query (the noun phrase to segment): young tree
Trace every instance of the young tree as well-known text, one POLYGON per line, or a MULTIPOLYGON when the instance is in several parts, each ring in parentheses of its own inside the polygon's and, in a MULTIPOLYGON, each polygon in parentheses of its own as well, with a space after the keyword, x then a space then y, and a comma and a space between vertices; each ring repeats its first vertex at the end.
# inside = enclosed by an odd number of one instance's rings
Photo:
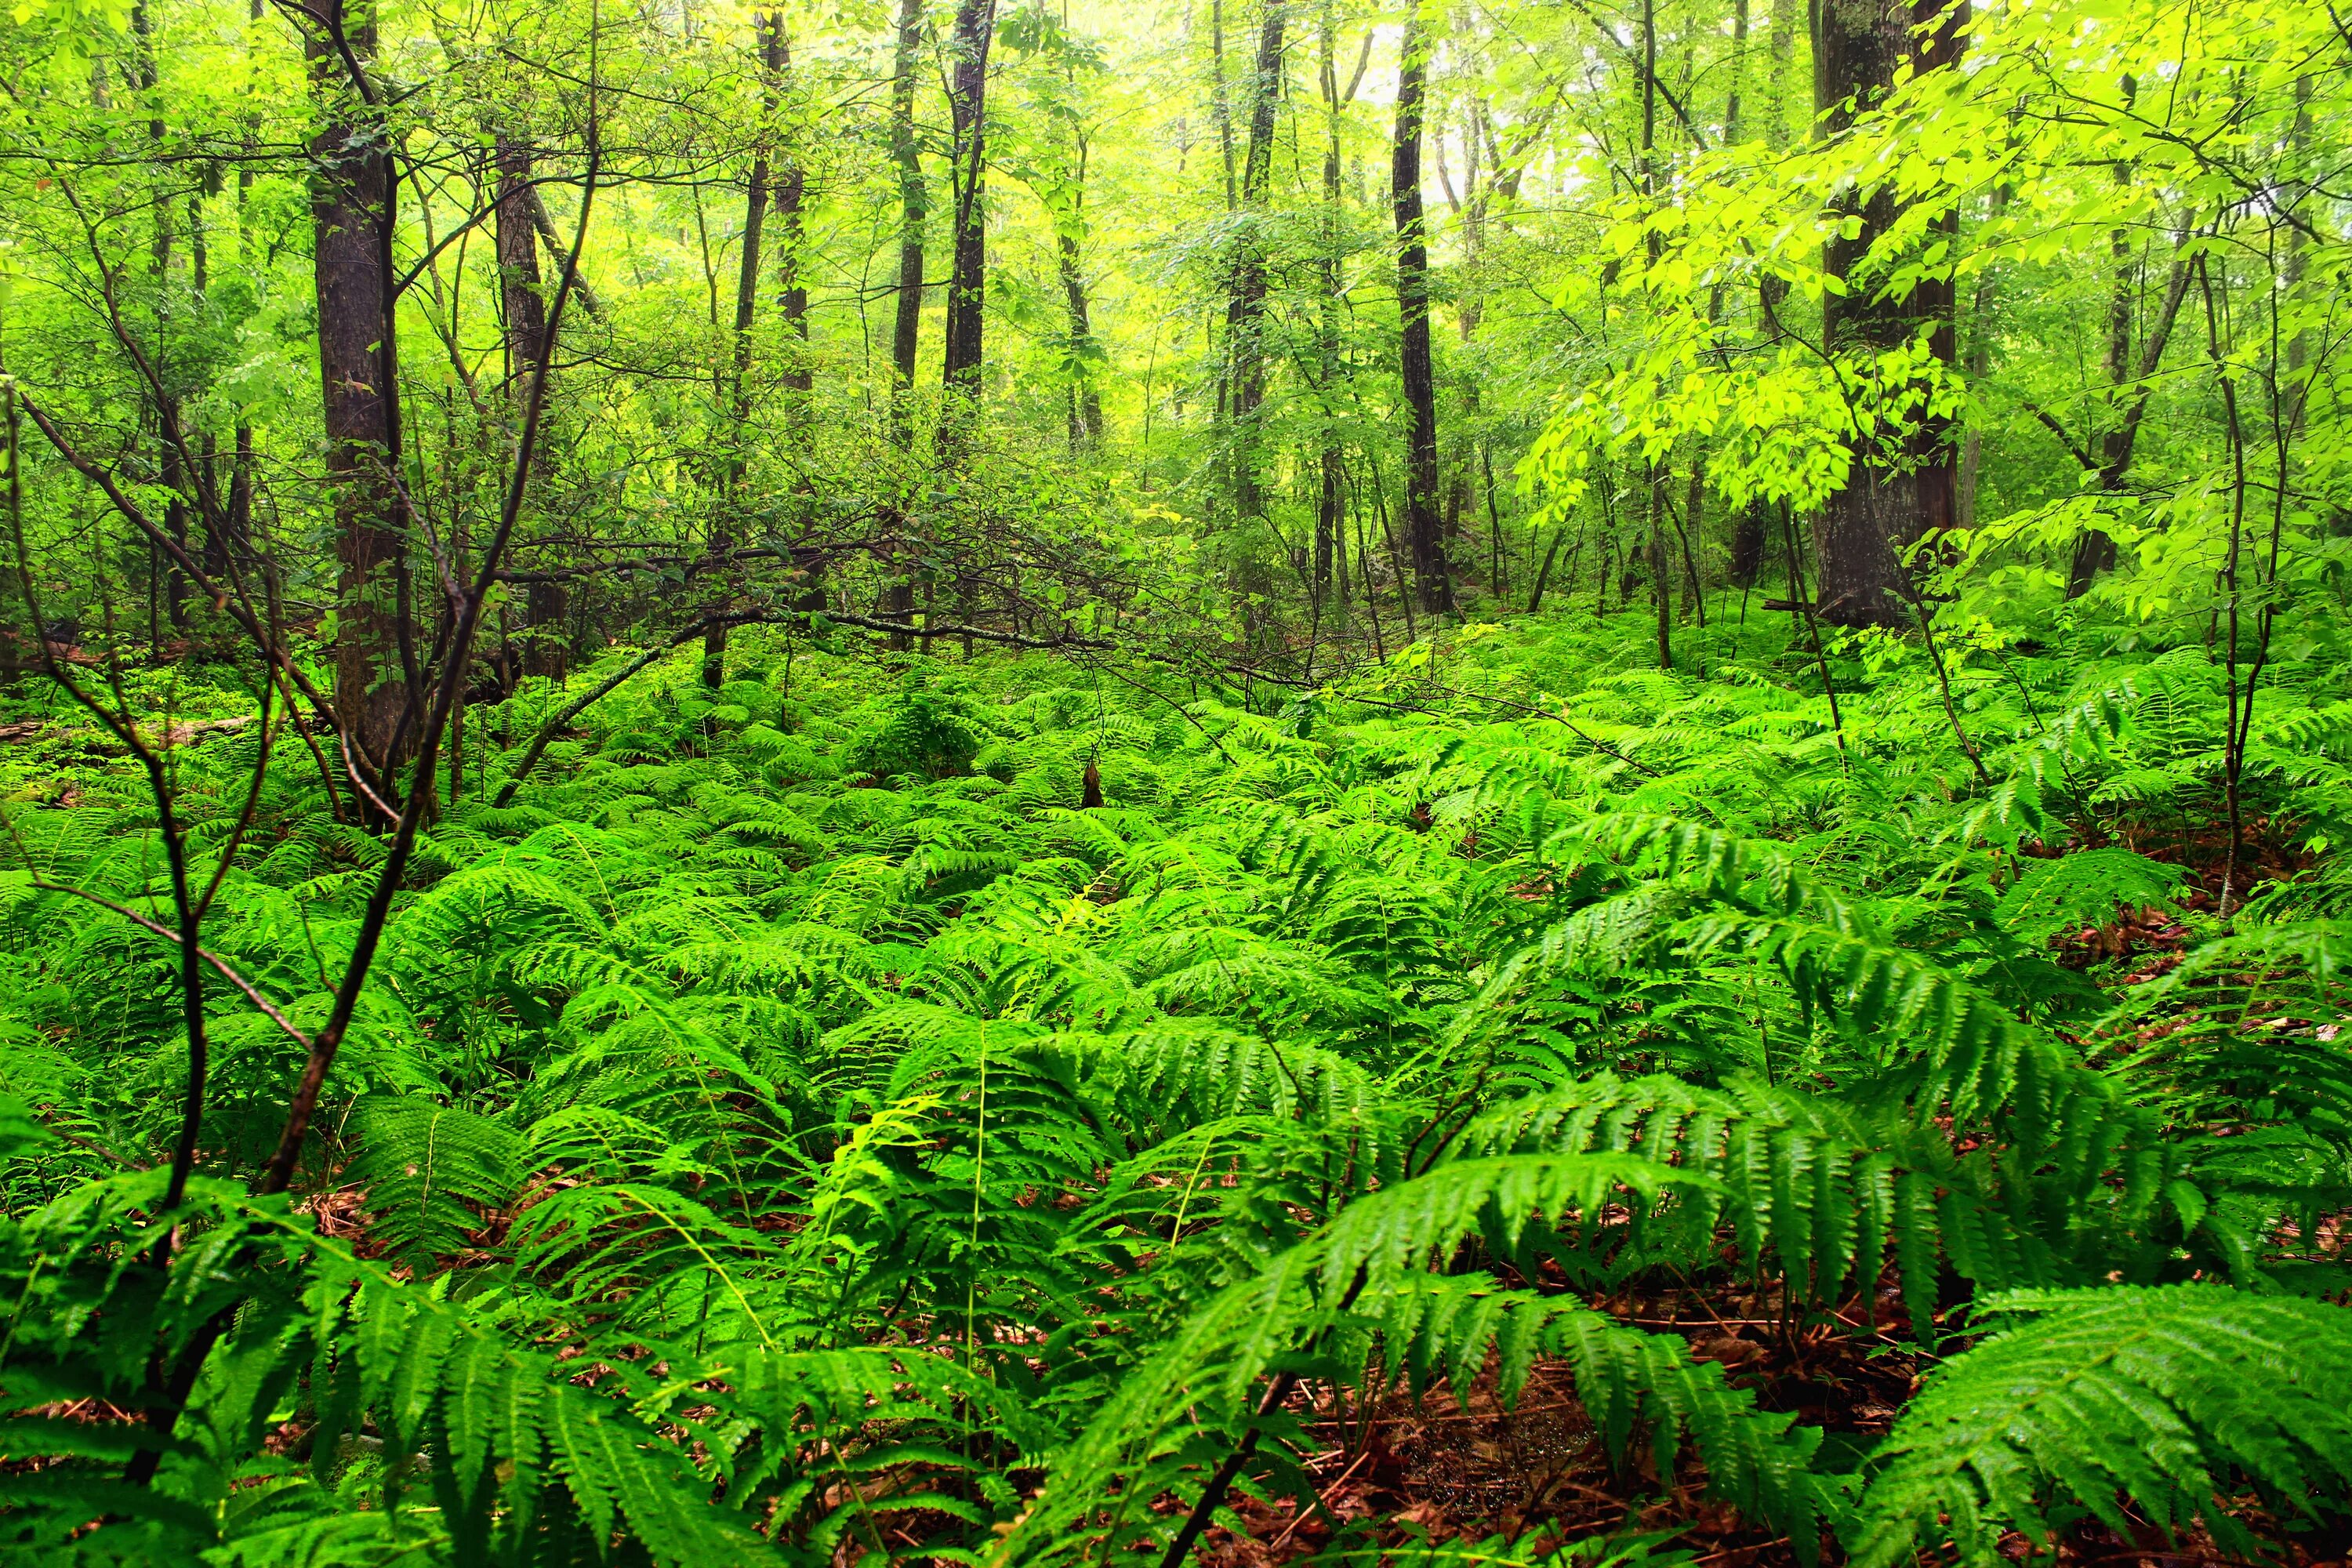
POLYGON ((891 421, 903 445, 908 428, 908 398, 916 376, 923 301, 928 193, 914 112, 922 54, 924 23, 922 0, 901 0, 897 20, 890 116, 890 149, 899 205, 898 251, 892 339, 892 363, 895 374, 891 421))
POLYGON ((1286 0, 1266 0, 1254 66, 1246 93, 1249 121, 1241 188, 1243 218, 1237 237, 1227 334, 1234 449, 1233 461, 1235 511, 1243 519, 1262 519, 1265 510, 1259 473, 1259 413, 1266 387, 1263 335, 1267 288, 1266 223, 1276 114, 1282 89, 1286 0))
MULTIPOLYGON (((746 443, 753 391, 750 376, 761 271, 764 223, 771 202, 773 119, 779 106, 784 49, 782 13, 762 10, 752 13, 763 111, 745 184, 746 201, 732 327, 729 384, 727 450, 713 506, 709 547, 712 568, 723 583, 730 574, 725 558, 737 543, 737 522, 747 465, 746 443)), ((715 689, 724 682, 729 628, 722 598, 704 632, 701 677, 704 686, 715 689)))

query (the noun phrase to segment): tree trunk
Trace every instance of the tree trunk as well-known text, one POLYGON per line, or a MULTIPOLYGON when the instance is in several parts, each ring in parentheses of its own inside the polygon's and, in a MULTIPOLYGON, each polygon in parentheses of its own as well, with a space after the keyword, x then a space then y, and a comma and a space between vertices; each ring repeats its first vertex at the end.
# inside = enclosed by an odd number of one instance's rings
POLYGON ((1235 510, 1244 519, 1263 518, 1265 506, 1257 463, 1258 411, 1264 399, 1265 377, 1262 330, 1267 285, 1264 227, 1270 183, 1274 133, 1282 79, 1286 0, 1267 0, 1254 68, 1248 86, 1249 126, 1241 191, 1244 219, 1241 226, 1228 315, 1228 353, 1233 385, 1231 403, 1234 431, 1234 473, 1235 510))
POLYGON ((1730 581, 1744 591, 1754 586, 1759 575, 1764 557, 1766 525, 1764 502, 1754 499, 1741 508, 1734 522, 1731 545, 1730 581))
POLYGON ((339 717, 364 761, 380 771, 394 763, 396 734, 404 751, 420 737, 400 733, 408 694, 403 668, 397 578, 405 562, 393 478, 398 458, 396 345, 392 331, 392 273, 389 258, 395 183, 373 90, 352 81, 343 48, 364 72, 373 61, 377 38, 371 8, 347 12, 343 0, 319 0, 320 26, 304 28, 306 60, 321 120, 312 140, 314 271, 327 473, 333 489, 338 564, 335 699, 339 717))
POLYGON ((1220 143, 1223 169, 1224 202, 1228 214, 1237 209, 1236 164, 1224 60, 1223 0, 1211 0, 1212 79, 1212 113, 1220 143))
MULTIPOLYGON (((1093 342, 1088 305, 1077 235, 1066 226, 1057 234, 1057 264, 1066 308, 1076 379, 1070 390, 1069 437, 1074 450, 1098 440, 1104 433, 1101 395, 1089 369, 1093 342)), ((1084 160, 1079 164, 1082 189, 1084 160)))
MULTIPOLYGON (((1666 499, 1666 471, 1662 460, 1654 457, 1647 461, 1647 553, 1651 564, 1658 660, 1661 668, 1673 668, 1671 635, 1672 587, 1661 520, 1666 499)), ((1644 192, 1654 201, 1657 189, 1655 150, 1657 86, 1655 0, 1643 0, 1641 30, 1641 135, 1639 172, 1644 192)), ((1649 264, 1655 268, 1662 253, 1662 237, 1653 228, 1646 238, 1649 264)))
POLYGON ((899 256, 892 353, 896 378, 891 426, 897 443, 903 447, 912 438, 908 401, 916 373, 922 307, 928 193, 913 118, 923 26, 923 0, 903 0, 898 12, 891 113, 891 152, 897 171, 900 205, 899 256))
MULTIPOLYGON (((2132 331, 2137 270, 2131 231, 2122 226, 2111 231, 2110 244, 2113 269, 2108 304, 2105 367, 2109 384, 2105 413, 2107 425, 2101 440, 2102 471, 2120 474, 2128 460, 2130 437, 2122 419, 2124 390, 2132 378, 2132 331)), ((2070 567, 2066 598, 2078 599, 2090 589, 2100 573, 2113 569, 2118 557, 2115 541, 2103 529, 2087 528, 2079 538, 2070 567)), ((2128 188, 2133 177, 2130 163, 2120 160, 2113 165, 2113 182, 2128 188)), ((2124 79, 2124 103, 2128 110, 2136 95, 2136 85, 2128 75, 2124 79)))
POLYGON ((813 370, 804 346, 809 339, 808 295, 800 267, 805 237, 803 212, 806 175, 798 162, 788 155, 782 161, 777 175, 775 206, 780 230, 777 260, 779 295, 791 359, 780 374, 779 381, 787 393, 795 395, 794 418, 806 417, 805 395, 813 390, 813 370))
MULTIPOLYGON (((1927 532, 1952 527, 1956 520, 1955 473, 1946 421, 1916 419, 1908 431, 1882 443, 1861 437, 1847 484, 1826 502, 1818 523, 1820 619, 1840 626, 1895 626, 1905 620, 1913 589, 1900 553, 1927 532)), ((1830 136, 1844 132, 1885 96, 1905 64, 1923 71, 1957 61, 1968 13, 1966 0, 1812 0, 1816 108, 1830 136), (1914 29, 1930 22, 1936 25, 1914 54, 1914 29)), ((1935 353, 1948 365, 1955 357, 1952 287, 1948 279, 1927 279, 1900 297, 1876 298, 1868 283, 1824 298, 1824 340, 1831 353, 1865 354, 1899 347, 1927 325, 1935 353)), ((1840 234, 1826 246, 1825 268, 1849 279, 1870 249, 1894 225, 1901 214, 1892 190, 1883 185, 1837 209, 1860 221, 1853 238, 1840 234)))
POLYGON ((504 319, 509 388, 526 387, 536 369, 543 343, 545 310, 535 231, 528 197, 533 173, 531 152, 527 144, 503 133, 496 137, 495 158, 497 172, 495 242, 504 319))
MULTIPOLYGON (((710 554, 717 559, 732 550, 746 466, 743 444, 751 408, 750 365, 761 274, 765 213, 770 205, 771 149, 764 128, 746 183, 747 202, 733 326, 728 441, 730 446, 715 505, 710 537, 710 554)), ((778 100, 783 61, 782 12, 754 12, 764 90, 763 105, 772 115, 778 100)), ((713 690, 723 684, 728 633, 724 620, 714 617, 704 635, 701 683, 713 690)), ((713 570, 723 584, 731 574, 726 563, 714 559, 713 570)), ((729 598, 722 587, 721 600, 712 608, 724 610, 729 598)))
MULTIPOLYGON (((781 150, 774 182, 774 208, 779 226, 776 259, 778 298, 787 337, 786 360, 778 380, 790 397, 794 422, 806 418, 806 395, 813 390, 813 373, 804 346, 809 340, 808 297, 803 268, 805 241, 804 206, 806 196, 805 170, 789 147, 781 150)), ((776 76, 780 79, 791 70, 789 40, 782 33, 782 12, 775 13, 776 76)))
POLYGON ((985 244, 983 196, 985 163, 985 96, 989 52, 993 32, 994 0, 961 0, 956 16, 952 47, 955 58, 950 100, 955 205, 942 378, 949 394, 975 398, 980 389, 985 289, 985 244))
MULTIPOLYGON (((234 450, 226 504, 226 539, 207 539, 218 564, 208 559, 207 569, 218 582, 225 574, 232 551, 244 552, 250 538, 253 493, 254 445, 252 426, 241 408, 231 437, 234 450)), ((254 156, 257 149, 257 127, 249 120, 242 139, 247 156, 241 161, 236 178, 236 222, 239 265, 248 264, 252 253, 252 237, 249 219, 254 156)), ((264 0, 249 0, 249 21, 259 22, 264 0)))
POLYGON ((1345 567, 1344 489, 1346 474, 1343 452, 1336 432, 1335 401, 1340 374, 1340 317, 1345 309, 1341 271, 1343 207, 1340 135, 1341 101, 1337 76, 1334 6, 1325 0, 1318 36, 1318 72, 1326 121, 1326 145, 1322 169, 1324 205, 1318 351, 1323 435, 1314 564, 1314 603, 1318 614, 1324 598, 1336 582, 1341 606, 1349 601, 1349 580, 1345 567))
MULTIPOLYGON (((545 314, 536 231, 529 203, 532 176, 532 156, 529 144, 502 132, 495 140, 494 161, 497 172, 494 241, 499 269, 508 368, 507 386, 519 426, 530 384, 546 352, 545 314)), ((530 675, 562 679, 568 670, 569 595, 562 581, 530 583, 528 593, 529 628, 525 636, 523 670, 530 675)))
MULTIPOLYGON (((900 207, 899 252, 892 349, 893 378, 889 420, 892 443, 910 454, 915 441, 912 416, 924 289, 928 189, 915 129, 914 108, 924 24, 922 0, 902 0, 898 14, 892 95, 890 144, 897 173, 900 207)), ((912 587, 902 570, 884 605, 888 618, 903 621, 913 612, 912 587)), ((895 536, 906 532, 906 510, 894 496, 885 517, 886 530, 895 536)), ((893 634, 893 646, 902 650, 909 645, 904 634, 893 634)))
POLYGON ((1454 596, 1439 512, 1436 407, 1429 312, 1428 267, 1421 185, 1421 153, 1427 55, 1426 41, 1416 12, 1408 14, 1402 42, 1392 151, 1391 195, 1399 248, 1398 273, 1402 386, 1411 415, 1406 468, 1405 519, 1417 589, 1423 612, 1434 615, 1453 612, 1454 596))
MULTIPOLYGON (((189 541, 188 480, 182 449, 172 433, 181 428, 178 400, 167 393, 159 395, 154 408, 161 484, 167 493, 164 529, 184 548, 189 541)), ((155 334, 152 353, 157 371, 168 377, 173 297, 171 272, 174 235, 168 200, 153 204, 149 267, 153 302, 155 334)), ((130 17, 134 45, 129 81, 149 106, 148 135, 151 147, 160 147, 167 130, 162 112, 159 64, 154 47, 152 12, 145 3, 133 5, 130 17)), ((151 605, 159 591, 153 579, 160 574, 160 594, 170 626, 184 632, 187 624, 187 583, 178 565, 157 554, 151 565, 151 605)), ((150 659, 163 662, 154 616, 150 614, 150 659)))

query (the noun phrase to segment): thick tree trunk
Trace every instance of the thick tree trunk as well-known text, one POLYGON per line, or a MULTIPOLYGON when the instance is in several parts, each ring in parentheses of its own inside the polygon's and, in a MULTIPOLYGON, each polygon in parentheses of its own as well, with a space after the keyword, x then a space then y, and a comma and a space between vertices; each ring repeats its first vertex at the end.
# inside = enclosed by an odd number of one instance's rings
MULTIPOLYGON (((373 58, 376 38, 372 9, 347 12, 342 0, 319 0, 319 25, 305 28, 306 58, 321 121, 312 141, 315 293, 328 478, 333 488, 338 573, 335 697, 338 714, 365 761, 380 769, 391 765, 408 697, 401 652, 399 575, 405 563, 393 474, 398 458, 397 388, 389 247, 394 190, 378 107, 352 81, 344 51, 365 70, 373 58)), ((412 729, 399 740, 404 751, 419 740, 412 729)))
POLYGON ((952 43, 954 68, 950 95, 955 205, 942 378, 949 394, 976 398, 981 384, 986 265, 983 194, 985 167, 985 98, 989 54, 993 30, 994 0, 960 0, 952 43))
POLYGON ((494 144, 497 173, 495 242, 504 320, 509 387, 526 387, 537 366, 544 341, 545 310, 535 230, 529 198, 533 174, 531 151, 526 142, 501 133, 494 144))
MULTIPOLYGON (((771 148, 763 135, 754 153, 746 184, 746 212, 733 323, 728 440, 730 447, 715 506, 709 542, 712 557, 722 557, 734 547, 736 518, 747 464, 743 447, 751 408, 750 366, 761 276, 765 215, 771 204, 771 148)), ((766 107, 772 114, 777 100, 783 64, 782 12, 754 12, 766 107)), ((701 681, 713 690, 723 684, 728 633, 724 620, 714 617, 704 635, 701 681)), ((731 574, 727 564, 714 562, 714 570, 723 584, 731 574)), ((727 607, 724 593, 715 610, 727 607)))
MULTIPOLYGON (((1913 591, 1901 552, 1928 531, 1950 528, 1956 521, 1955 465, 1944 421, 1920 421, 1891 449, 1883 444, 1858 451, 1847 484, 1825 504, 1817 526, 1820 619, 1840 626, 1894 626, 1906 621, 1913 591)), ((1816 106, 1826 134, 1842 133, 1884 98, 1905 63, 1923 71, 1957 61, 1968 13, 1965 0, 1812 0, 1816 106), (1934 23, 1914 54, 1915 28, 1934 23)), ((1824 338, 1832 353, 1867 353, 1899 347, 1926 326, 1935 353, 1948 364, 1954 360, 1953 298, 1949 280, 1927 280, 1900 297, 1877 297, 1866 282, 1824 299, 1824 338)), ((1858 233, 1833 238, 1825 248, 1826 270, 1850 279, 1864 258, 1901 216, 1893 193, 1883 186, 1843 209, 1859 221, 1858 233)))
POLYGON ((1408 15, 1402 43, 1391 163, 1391 195, 1397 236, 1402 381, 1411 416, 1406 470, 1405 521, 1421 606, 1426 614, 1452 613, 1454 595, 1439 509, 1435 392, 1430 326, 1428 266, 1421 185, 1421 149, 1427 57, 1426 41, 1416 12, 1408 15))

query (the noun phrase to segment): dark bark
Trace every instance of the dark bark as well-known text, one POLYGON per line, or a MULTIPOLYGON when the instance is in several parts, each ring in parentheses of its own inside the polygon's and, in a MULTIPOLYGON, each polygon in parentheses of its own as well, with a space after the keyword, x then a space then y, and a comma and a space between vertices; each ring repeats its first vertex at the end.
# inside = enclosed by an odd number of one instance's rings
POLYGON ((1232 294, 1228 306, 1228 353, 1233 387, 1230 402, 1234 427, 1234 473, 1235 510, 1243 518, 1263 518, 1265 507, 1257 460, 1258 412, 1265 395, 1265 362, 1262 335, 1267 285, 1266 260, 1263 230, 1270 183, 1274 132, 1283 72, 1282 54, 1286 12, 1286 0, 1267 0, 1248 91, 1249 126, 1241 191, 1244 219, 1239 229, 1232 294))
POLYGON ((1730 579, 1734 585, 1745 590, 1754 587, 1762 568, 1766 540, 1765 502, 1752 500, 1741 509, 1734 521, 1731 547, 1730 579))
POLYGON ((504 321, 509 389, 527 388, 543 342, 545 309, 537 250, 536 230, 528 198, 532 174, 532 154, 527 142, 503 133, 496 139, 495 158, 497 172, 495 242, 504 321))
MULTIPOLYGON (((253 498, 254 442, 252 426, 241 413, 233 433, 233 456, 226 509, 225 537, 213 540, 224 570, 231 550, 244 551, 249 548, 253 498)), ((249 123, 243 142, 249 156, 240 163, 236 178, 239 255, 246 255, 249 242, 248 210, 253 176, 251 155, 258 142, 254 129, 249 123)), ((249 20, 259 22, 263 0, 251 0, 249 20)))
MULTIPOLYGON (((2101 458, 2103 473, 2120 474, 2128 462, 2129 440, 2121 414, 2124 389, 2131 378, 2132 331, 2137 270, 2130 230, 2118 226, 2109 236, 2113 269, 2108 304, 2105 367, 2109 384, 2106 430, 2103 434, 2101 458)), ((2066 596, 2071 601, 2087 593, 2100 573, 2113 569, 2118 560, 2116 542, 2103 530, 2094 527, 2080 535, 2070 568, 2066 596)), ((2114 184, 2128 187, 2133 177, 2130 163, 2120 160, 2113 166, 2114 184)), ((2131 77, 2124 78, 2126 108, 2129 108, 2135 94, 2131 77)))
POLYGON ((1454 595, 1439 509, 1435 390, 1429 317, 1428 263, 1421 188, 1421 159, 1427 48, 1417 12, 1408 15, 1402 43, 1391 166, 1391 195, 1398 241, 1398 289, 1401 321, 1401 367, 1403 390, 1410 411, 1404 512, 1414 575, 1423 610, 1430 615, 1453 612, 1454 595))
POLYGON ((896 384, 892 430, 898 444, 905 445, 911 436, 907 400, 916 374, 923 293, 928 192, 913 118, 923 22, 922 0, 903 0, 898 13, 891 111, 891 152, 897 173, 900 205, 899 255, 892 351, 896 384))
POLYGON ((409 694, 403 667, 399 577, 405 566, 394 479, 398 456, 396 343, 391 330, 393 274, 389 256, 395 184, 379 105, 352 76, 352 62, 364 72, 374 56, 376 38, 372 8, 347 12, 343 0, 319 0, 316 25, 304 28, 306 58, 320 120, 311 143, 314 274, 327 473, 333 490, 338 565, 335 708, 365 761, 377 767, 390 765, 409 694))
POLYGON ((986 261, 983 198, 986 153, 985 122, 987 70, 993 29, 994 0, 960 0, 951 47, 955 63, 950 97, 955 205, 943 363, 943 382, 950 394, 973 397, 979 393, 982 363, 986 261))
MULTIPOLYGON (((528 198, 532 178, 532 153, 527 142, 501 133, 496 140, 495 247, 499 268, 508 366, 507 386, 520 423, 521 407, 546 350, 545 305, 536 230, 528 198)), ((526 674, 562 679, 569 668, 569 595, 564 581, 532 582, 527 595, 529 628, 524 640, 523 669, 526 674)))
POLYGON ((1566 525, 1564 521, 1555 529, 1553 537, 1542 559, 1528 602, 1528 612, 1531 615, 1539 613, 1554 563, 1566 532, 1566 525))
POLYGON ((1221 148, 1226 212, 1235 211, 1238 205, 1235 153, 1224 59, 1223 0, 1211 0, 1212 82, 1212 112, 1221 148))
MULTIPOLYGON (((714 557, 733 548, 746 465, 743 444, 751 410, 750 365, 761 276, 765 215, 771 204, 771 148, 764 137, 756 148, 746 183, 746 212, 733 322, 727 456, 715 504, 709 543, 714 557)), ((754 15, 766 108, 772 114, 777 100, 783 61, 782 13, 762 11, 754 15)), ((701 681, 714 690, 723 683, 728 635, 727 600, 712 607, 704 637, 701 681)))
MULTIPOLYGON (((891 152, 897 174, 900 208, 899 251, 892 344, 893 384, 890 427, 893 443, 904 450, 913 447, 912 393, 917 369, 923 299, 929 192, 915 128, 914 107, 923 34, 923 0, 903 0, 898 16, 891 109, 891 152)), ((914 607, 911 581, 903 578, 893 584, 883 605, 888 617, 903 623, 910 617, 914 607)), ((885 521, 891 532, 903 535, 908 526, 905 507, 893 503, 885 521)), ((905 634, 893 634, 893 646, 902 651, 912 645, 905 634)), ((822 602, 821 587, 803 596, 822 602)))
MULTIPOLYGON (((178 401, 168 390, 172 370, 169 358, 173 294, 171 274, 174 238, 169 201, 155 202, 149 261, 155 332, 152 353, 158 380, 153 412, 158 433, 159 479, 167 494, 164 529, 184 550, 189 541, 189 508, 184 495, 189 484, 180 444, 169 434, 181 425, 178 401)), ((134 47, 128 84, 146 101, 151 112, 147 130, 151 145, 160 145, 165 136, 152 10, 139 3, 131 7, 131 20, 134 47)), ((187 583, 176 565, 151 552, 149 637, 151 657, 159 662, 165 657, 158 645, 156 612, 159 594, 171 626, 184 632, 187 625, 187 583)))
MULTIPOLYGON (((1076 379, 1071 388, 1069 435, 1073 448, 1091 444, 1104 434, 1101 395, 1091 375, 1089 365, 1093 342, 1089 307, 1077 237, 1068 226, 1057 233, 1057 265, 1066 302, 1076 379)), ((1084 162, 1079 164, 1082 191, 1084 162)))
MULTIPOLYGON (((1946 421, 1913 417, 1900 436, 1863 445, 1844 487, 1826 502, 1818 522, 1820 619, 1840 626, 1895 626, 1908 620, 1912 586, 1901 552, 1925 534, 1954 526, 1957 517, 1955 466, 1946 421)), ((1968 16, 1966 0, 1812 0, 1816 106, 1826 135, 1843 134, 1885 97, 1903 65, 1925 71, 1958 61, 1968 16)), ((1933 352, 1948 365, 1955 359, 1953 290, 1948 279, 1926 279, 1898 296, 1884 293, 1862 267, 1865 258, 1901 216, 1892 188, 1882 184, 1839 205, 1842 214, 1859 219, 1858 233, 1832 238, 1825 249, 1825 268, 1849 282, 1847 292, 1824 297, 1824 342, 1832 354, 1866 354, 1898 347, 1927 329, 1933 352)))
MULTIPOLYGON (((809 338, 808 297, 803 268, 805 241, 804 205, 807 196, 805 173, 799 160, 788 149, 781 154, 775 179, 774 205, 779 229, 776 257, 779 300, 787 338, 787 360, 778 379, 788 394, 804 395, 813 390, 813 371, 803 346, 809 338)), ((790 70, 789 42, 782 37, 781 16, 778 12, 777 45, 780 71, 790 70)), ((805 397, 794 396, 793 412, 796 419, 805 416, 805 397)))
POLYGON ((1346 463, 1336 432, 1335 399, 1340 376, 1340 320, 1345 308, 1341 276, 1342 201, 1339 90, 1336 69, 1335 23, 1331 0, 1325 0, 1318 37, 1319 84, 1325 105, 1326 142, 1322 169, 1324 233, 1320 262, 1322 298, 1318 336, 1318 355, 1324 427, 1314 553, 1314 602, 1318 614, 1325 596, 1336 584, 1343 609, 1349 599, 1349 580, 1345 564, 1344 494, 1346 463))
POLYGON ((1347 598, 1344 558, 1342 552, 1344 491, 1342 454, 1335 445, 1326 445, 1321 456, 1313 560, 1312 602, 1318 614, 1324 599, 1337 583, 1343 605, 1347 598))
MULTIPOLYGON (((1646 507, 1648 528, 1647 553, 1651 567, 1658 662, 1662 668, 1673 668, 1671 635, 1672 587, 1661 520, 1666 502, 1666 474, 1663 463, 1654 458, 1647 463, 1648 478, 1646 507)), ((1658 83, 1656 68, 1656 30, 1654 0, 1643 0, 1641 34, 1641 79, 1642 100, 1640 173, 1645 193, 1654 200, 1657 189, 1655 148, 1658 83)), ((1648 258, 1653 268, 1658 264, 1663 238, 1654 230, 1647 237, 1648 258)))

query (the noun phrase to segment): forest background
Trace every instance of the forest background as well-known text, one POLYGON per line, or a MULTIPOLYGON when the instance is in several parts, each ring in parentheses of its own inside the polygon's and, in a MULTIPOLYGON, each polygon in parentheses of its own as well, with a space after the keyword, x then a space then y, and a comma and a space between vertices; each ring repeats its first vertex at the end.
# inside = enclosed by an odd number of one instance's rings
POLYGON ((2341 1047, 2352 689, 2347 680, 2346 191, 2352 30, 2327 4, 2194 0, 1493 0, 1392 11, 1335 0, 756 5, 22 0, 0 20, 0 412, 7 470, 0 1282, 0 1531, 16 1551, 108 1562, 663 1561, 1415 1558, 1507 1562, 2335 1560, 2352 1520, 2352 1361, 2337 1233, 2352 1204, 2352 1077, 2341 1047))

